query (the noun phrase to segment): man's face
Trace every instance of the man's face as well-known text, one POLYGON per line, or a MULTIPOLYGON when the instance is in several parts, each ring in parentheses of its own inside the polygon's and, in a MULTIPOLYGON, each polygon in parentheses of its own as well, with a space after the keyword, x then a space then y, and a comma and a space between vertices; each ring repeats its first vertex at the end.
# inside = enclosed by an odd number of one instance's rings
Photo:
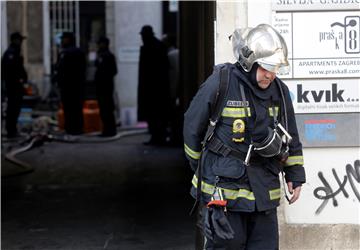
POLYGON ((273 80, 275 79, 276 75, 275 73, 268 71, 260 66, 259 66, 256 73, 256 78, 258 85, 261 89, 267 89, 273 80))
POLYGON ((20 46, 22 45, 23 39, 17 38, 12 41, 12 42, 17 45, 20 46))

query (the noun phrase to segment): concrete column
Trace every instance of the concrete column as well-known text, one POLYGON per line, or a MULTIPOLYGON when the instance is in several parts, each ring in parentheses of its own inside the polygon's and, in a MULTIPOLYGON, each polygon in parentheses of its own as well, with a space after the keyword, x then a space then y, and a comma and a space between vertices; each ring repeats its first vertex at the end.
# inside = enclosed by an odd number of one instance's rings
POLYGON ((248 26, 250 27, 254 27, 258 25, 259 24, 264 23, 271 24, 272 20, 272 2, 268 0, 252 0, 247 2, 248 10, 248 26))
POLYGON ((7 26, 7 9, 6 2, 1 2, 1 20, 0 18, 1 26, 1 55, 5 51, 8 45, 8 41, 7 26))
POLYGON ((142 26, 148 24, 152 26, 156 37, 161 38, 162 34, 162 2, 138 2, 114 2, 114 48, 114 52, 117 58, 118 68, 118 73, 116 83, 116 87, 120 109, 120 113, 122 124, 126 126, 134 125, 137 120, 137 103, 138 73, 139 49, 142 44, 141 38, 139 34, 142 26))
POLYGON ((228 38, 234 30, 236 26, 236 15, 237 17, 236 8, 236 2, 226 2, 220 1, 217 3, 216 24, 216 37, 215 60, 215 64, 223 63, 228 62, 233 62, 234 58, 231 47, 231 43, 228 38))
MULTIPOLYGON (((28 14, 27 7, 28 3, 25 1, 23 2, 22 3, 22 35, 26 36, 26 37, 28 36, 27 19, 28 14)), ((26 66, 28 63, 28 42, 26 39, 23 41, 22 48, 24 60, 24 65, 26 66)))
POLYGON ((233 2, 225 1, 217 1, 216 33, 215 64, 223 63, 228 62, 234 62, 235 58, 233 55, 231 43, 229 37, 233 32, 236 28, 240 28, 247 27, 248 23, 248 4, 247 0, 243 0, 241 1, 231 1, 233 2))

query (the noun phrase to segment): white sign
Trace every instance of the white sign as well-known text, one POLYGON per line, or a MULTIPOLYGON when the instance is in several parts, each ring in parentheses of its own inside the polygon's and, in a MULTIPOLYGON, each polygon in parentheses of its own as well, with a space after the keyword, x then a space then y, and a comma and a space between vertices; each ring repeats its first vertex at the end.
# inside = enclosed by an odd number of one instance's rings
POLYGON ((283 36, 287 44, 289 52, 289 60, 291 67, 291 72, 287 75, 281 76, 284 78, 333 78, 337 77, 346 78, 360 77, 360 11, 349 11, 347 12, 307 12, 277 13, 273 15, 273 25, 283 36))
POLYGON ((119 49, 118 58, 119 62, 138 62, 139 60, 140 48, 138 47, 120 47, 119 49))
POLYGON ((356 112, 360 112, 360 100, 359 102, 360 94, 360 79, 330 79, 326 80, 286 80, 285 83, 289 87, 291 98, 293 102, 295 113, 335 113, 356 112))
POLYGON ((335 10, 333 9, 342 10, 346 9, 351 10, 355 10, 359 9, 360 1, 360 0, 272 0, 272 7, 273 9, 279 11, 302 10, 335 10))
POLYGON ((360 212, 359 208, 360 204, 360 153, 359 148, 328 148, 324 149, 318 148, 304 149, 304 164, 307 182, 303 185, 301 193, 300 199, 293 204, 285 206, 286 221, 289 223, 306 223, 333 224, 337 223, 360 224, 360 212))

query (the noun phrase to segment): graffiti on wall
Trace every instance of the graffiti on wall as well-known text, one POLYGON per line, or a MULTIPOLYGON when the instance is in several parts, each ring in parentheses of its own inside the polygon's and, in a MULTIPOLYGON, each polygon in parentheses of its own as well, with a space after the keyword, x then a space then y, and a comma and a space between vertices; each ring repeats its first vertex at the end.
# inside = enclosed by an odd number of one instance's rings
POLYGON ((331 199, 333 207, 337 207, 339 205, 336 197, 339 195, 343 195, 346 199, 354 195, 360 203, 360 194, 356 183, 360 183, 360 160, 355 160, 353 164, 347 164, 345 167, 346 174, 341 179, 334 168, 332 168, 333 179, 334 178, 336 182, 336 186, 331 186, 328 180, 321 171, 318 172, 318 176, 323 186, 318 186, 320 187, 315 188, 313 193, 316 198, 323 201, 317 209, 316 208, 315 214, 320 214, 330 201, 331 199))

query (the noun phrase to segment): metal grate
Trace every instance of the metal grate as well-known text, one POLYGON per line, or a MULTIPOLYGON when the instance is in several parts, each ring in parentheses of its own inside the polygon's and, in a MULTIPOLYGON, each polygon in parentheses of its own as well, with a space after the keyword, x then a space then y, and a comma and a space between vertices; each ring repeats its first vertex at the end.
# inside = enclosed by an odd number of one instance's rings
POLYGON ((49 1, 50 22, 51 46, 51 51, 52 65, 57 61, 57 55, 59 51, 61 36, 62 32, 73 32, 75 36, 76 40, 76 44, 78 47, 80 43, 79 34, 79 1, 49 1))

